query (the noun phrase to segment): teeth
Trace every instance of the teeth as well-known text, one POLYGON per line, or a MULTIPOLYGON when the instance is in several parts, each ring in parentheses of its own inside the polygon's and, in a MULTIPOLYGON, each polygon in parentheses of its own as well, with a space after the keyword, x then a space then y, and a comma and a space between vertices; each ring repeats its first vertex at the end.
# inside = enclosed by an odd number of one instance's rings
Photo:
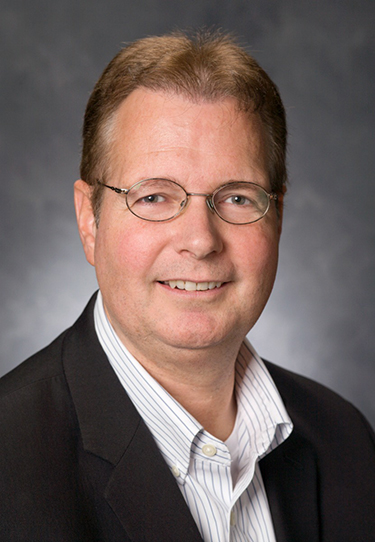
POLYGON ((185 284, 184 289, 188 291, 196 291, 197 289, 197 283, 196 283, 189 281, 185 281, 185 284))
POLYGON ((171 280, 166 282, 172 289, 176 288, 181 290, 192 291, 205 291, 209 289, 219 288, 222 284, 222 282, 217 282, 213 281, 209 282, 200 282, 198 283, 190 281, 176 280, 171 280))
MULTIPOLYGON (((197 283, 197 287, 196 289, 200 291, 203 291, 208 289, 209 283, 207 282, 203 282, 201 283, 197 283)), ((219 282, 218 284, 220 284, 219 282)))

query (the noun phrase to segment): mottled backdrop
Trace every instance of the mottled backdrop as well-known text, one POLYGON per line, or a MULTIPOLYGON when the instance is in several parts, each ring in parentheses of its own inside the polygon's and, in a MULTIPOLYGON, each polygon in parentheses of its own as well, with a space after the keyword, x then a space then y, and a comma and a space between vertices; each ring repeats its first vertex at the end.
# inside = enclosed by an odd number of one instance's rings
POLYGON ((291 179, 286 207, 279 273, 271 301, 251 335, 256 348, 267 358, 325 383, 359 406, 375 426, 375 222, 374 218, 375 124, 374 92, 375 76, 375 2, 368 0, 192 0, 184 2, 173 0, 108 0, 102 1, 0 0, 1 112, 0 153, 1 287, 0 310, 1 353, 0 372, 4 373, 48 342, 77 317, 96 285, 93 271, 85 261, 74 222, 71 187, 78 176, 81 119, 90 90, 104 67, 124 42, 180 27, 215 26, 234 31, 279 85, 288 113, 290 132, 289 165, 291 179))

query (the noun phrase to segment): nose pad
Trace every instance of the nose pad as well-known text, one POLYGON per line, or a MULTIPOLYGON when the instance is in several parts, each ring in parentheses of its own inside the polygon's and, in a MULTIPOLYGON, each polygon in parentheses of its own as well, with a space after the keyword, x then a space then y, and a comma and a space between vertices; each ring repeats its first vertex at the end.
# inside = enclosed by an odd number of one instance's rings
POLYGON ((206 203, 209 210, 213 213, 215 212, 215 209, 213 205, 212 196, 208 196, 206 199, 206 203))

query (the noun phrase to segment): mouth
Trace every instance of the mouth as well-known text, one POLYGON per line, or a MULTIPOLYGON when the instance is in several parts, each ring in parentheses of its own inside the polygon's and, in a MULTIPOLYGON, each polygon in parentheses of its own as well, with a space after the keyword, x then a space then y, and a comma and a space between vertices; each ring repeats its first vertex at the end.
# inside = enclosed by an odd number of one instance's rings
POLYGON ((216 288, 220 288, 223 283, 218 281, 200 282, 196 282, 180 280, 171 280, 167 281, 160 281, 161 283, 166 285, 173 289, 176 289, 190 291, 203 291, 212 290, 216 288))

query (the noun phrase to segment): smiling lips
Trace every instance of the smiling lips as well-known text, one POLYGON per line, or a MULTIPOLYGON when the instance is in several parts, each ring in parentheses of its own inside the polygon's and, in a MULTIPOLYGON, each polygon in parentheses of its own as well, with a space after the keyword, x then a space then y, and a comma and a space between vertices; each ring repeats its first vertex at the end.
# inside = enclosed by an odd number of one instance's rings
POLYGON ((178 280, 171 280, 169 281, 164 281, 163 284, 169 285, 173 289, 177 288, 177 289, 189 291, 202 291, 211 290, 216 288, 220 288, 223 283, 214 281, 206 282, 200 282, 198 283, 190 281, 178 280))

